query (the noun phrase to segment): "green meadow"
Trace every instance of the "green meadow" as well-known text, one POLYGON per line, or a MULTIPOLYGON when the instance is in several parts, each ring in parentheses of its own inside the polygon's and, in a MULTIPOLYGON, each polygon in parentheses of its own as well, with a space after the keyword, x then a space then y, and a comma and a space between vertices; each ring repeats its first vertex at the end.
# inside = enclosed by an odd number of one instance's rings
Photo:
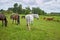
MULTIPOLYGON (((20 24, 19 25, 13 24, 12 25, 12 20, 10 19, 10 15, 7 14, 6 17, 7 15, 8 25, 7 27, 3 26, 2 28, 2 22, 0 20, 0 40, 60 40, 60 22, 54 21, 49 21, 43 20, 44 17, 48 17, 50 16, 46 16, 40 15, 40 17, 38 21, 35 17, 33 25, 30 25, 31 29, 30 31, 28 30, 26 24, 26 20, 21 18, 20 19, 20 24)), ((56 19, 60 20, 60 16, 51 16, 49 17, 54 17, 54 20, 58 20, 56 19)), ((20 17, 22 16, 21 14, 20 17)))

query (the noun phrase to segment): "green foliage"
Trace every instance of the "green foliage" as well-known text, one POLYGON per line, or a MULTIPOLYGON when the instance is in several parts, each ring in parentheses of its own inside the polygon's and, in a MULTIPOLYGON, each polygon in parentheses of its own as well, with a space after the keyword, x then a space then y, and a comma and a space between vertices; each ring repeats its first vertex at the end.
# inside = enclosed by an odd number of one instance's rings
POLYGON ((12 11, 6 11, 7 14, 12 14, 14 12, 12 11))
POLYGON ((32 12, 35 14, 38 13, 36 14, 40 13, 40 8, 32 8, 32 12))
MULTIPOLYGON (((37 8, 33 7, 31 10, 29 6, 27 7, 24 8, 26 9, 23 9, 21 3, 19 6, 18 3, 16 3, 12 6, 14 7, 8 8, 9 9, 5 11, 9 11, 7 12, 8 14, 13 13, 11 12, 15 13, 24 14, 29 14, 31 12, 35 14, 44 15, 47 13, 45 12, 38 7, 37 8), (10 12, 11 13, 9 13, 9 12, 10 12)), ((4 11, 2 8, 0 11, 1 12, 3 13, 4 11)))
POLYGON ((22 12, 22 5, 21 4, 19 5, 16 3, 15 3, 13 8, 8 8, 9 11, 14 11, 12 12, 17 13, 21 14, 22 12))
POLYGON ((26 7, 25 12, 27 14, 29 14, 31 11, 30 7, 26 7))
POLYGON ((14 5, 14 8, 17 8, 18 6, 18 4, 16 2, 14 5))
POLYGON ((55 16, 53 15, 58 16, 60 16, 60 13, 55 12, 57 13, 51 12, 50 15, 55 16))
POLYGON ((5 10, 1 9, 0 12, 4 14, 7 13, 7 14, 14 13, 25 14, 29 14, 31 12, 35 14, 44 15, 51 16, 55 16, 53 15, 57 16, 60 16, 60 13, 56 13, 52 12, 53 13, 48 14, 43 10, 38 7, 32 7, 32 8, 31 10, 29 6, 27 7, 25 7, 25 10, 22 5, 23 4, 18 5, 18 3, 16 3, 12 6, 14 7, 8 8, 8 10, 5 10))
POLYGON ((3 15, 5 11, 5 10, 1 9, 0 11, 3 15))
POLYGON ((7 12, 8 11, 13 11, 13 8, 8 8, 7 12))
POLYGON ((36 14, 42 15, 47 14, 45 12, 38 7, 36 8, 33 7, 32 10, 33 13, 36 14))
POLYGON ((15 3, 13 8, 13 12, 16 13, 18 12, 18 5, 19 4, 15 3))
POLYGON ((18 7, 18 13, 21 14, 22 14, 22 7, 21 3, 18 7))
POLYGON ((46 13, 38 7, 37 8, 33 7, 32 10, 31 10, 29 6, 27 7, 24 8, 26 9, 23 9, 21 4, 19 5, 16 3, 15 3, 13 8, 8 8, 8 10, 10 10, 14 12, 14 13, 25 14, 29 14, 31 12, 35 13, 36 15, 36 13, 40 15, 45 15, 46 13))
POLYGON ((5 10, 1 9, 0 12, 4 14, 7 13, 7 14, 14 13, 25 14, 29 14, 31 12, 35 14, 43 15, 54 16, 55 15, 56 16, 60 16, 60 13, 56 13, 52 12, 53 13, 48 14, 43 10, 38 7, 32 7, 32 9, 30 9, 29 5, 27 8, 26 6, 24 10, 22 4, 18 5, 18 3, 16 3, 12 6, 14 7, 8 8, 8 10, 5 10))

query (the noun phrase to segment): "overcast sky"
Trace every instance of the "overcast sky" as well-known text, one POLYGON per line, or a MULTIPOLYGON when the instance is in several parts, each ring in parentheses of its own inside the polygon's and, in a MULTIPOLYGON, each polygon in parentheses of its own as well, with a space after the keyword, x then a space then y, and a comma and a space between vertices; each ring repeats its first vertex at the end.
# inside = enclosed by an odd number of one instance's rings
POLYGON ((39 7, 46 12, 60 12, 60 0, 0 0, 0 9, 8 9, 9 7, 13 7, 14 3, 22 4, 23 8, 27 6, 34 7, 39 7))

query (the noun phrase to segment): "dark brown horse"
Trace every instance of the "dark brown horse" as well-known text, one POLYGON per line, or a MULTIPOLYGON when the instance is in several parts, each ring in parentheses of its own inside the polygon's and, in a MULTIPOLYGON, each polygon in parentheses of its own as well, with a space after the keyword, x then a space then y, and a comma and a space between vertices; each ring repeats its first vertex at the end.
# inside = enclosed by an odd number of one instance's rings
POLYGON ((23 18, 25 19, 25 16, 20 17, 23 18))
POLYGON ((13 20, 12 24, 13 23, 15 19, 15 24, 17 21, 17 25, 20 24, 20 18, 19 14, 15 14, 17 13, 13 14, 9 17, 13 20))
POLYGON ((7 26, 7 20, 5 15, 0 13, 0 19, 2 22, 2 27, 4 23, 5 26, 7 26))

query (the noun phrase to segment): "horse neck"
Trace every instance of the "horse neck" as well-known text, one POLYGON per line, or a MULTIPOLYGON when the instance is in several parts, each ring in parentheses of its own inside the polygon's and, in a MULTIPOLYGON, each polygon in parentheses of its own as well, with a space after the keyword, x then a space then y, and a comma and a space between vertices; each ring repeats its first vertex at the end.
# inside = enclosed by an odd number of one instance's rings
POLYGON ((33 14, 32 15, 35 19, 35 14, 33 14))

